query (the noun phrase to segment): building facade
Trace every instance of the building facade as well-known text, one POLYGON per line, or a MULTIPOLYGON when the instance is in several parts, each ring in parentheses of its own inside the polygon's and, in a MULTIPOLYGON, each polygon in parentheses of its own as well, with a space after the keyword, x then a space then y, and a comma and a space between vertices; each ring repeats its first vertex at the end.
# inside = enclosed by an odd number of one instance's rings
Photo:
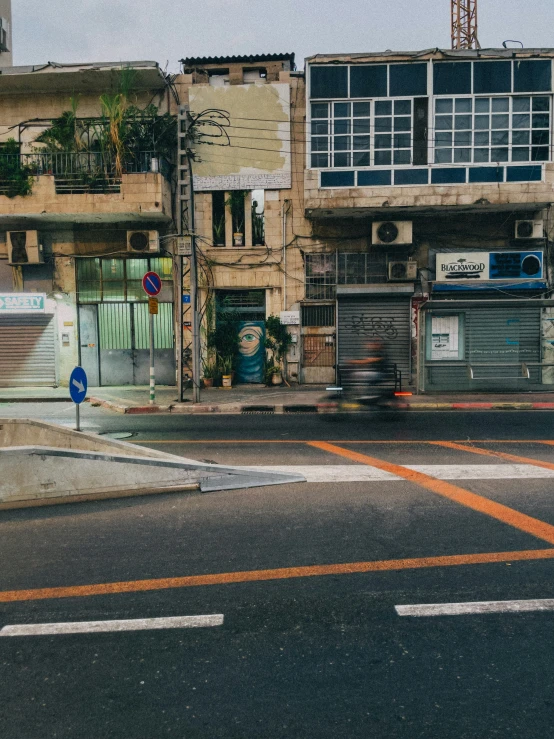
POLYGON ((554 174, 552 136, 552 50, 514 49, 342 55, 317 55, 306 60, 306 157, 304 211, 312 233, 303 243, 305 289, 303 311, 327 310, 329 324, 336 310, 332 331, 338 368, 351 357, 362 357, 368 340, 384 340, 389 360, 401 371, 404 387, 420 391, 548 389, 554 385, 554 317, 552 296, 552 222, 550 211, 554 196, 554 174))
POLYGON ((154 61, 124 64, 56 65, 3 68, 0 84, 0 386, 66 385, 72 368, 79 363, 87 370, 90 386, 148 383, 148 305, 140 281, 146 270, 155 269, 162 276, 164 286, 156 319, 156 356, 160 382, 175 383, 173 284, 173 262, 166 235, 174 234, 174 188, 170 165, 164 158, 174 156, 176 127, 166 116, 173 102, 168 80, 154 61), (127 118, 125 147, 109 137, 110 124, 124 108, 127 118), (166 125, 171 129, 169 150, 166 125))

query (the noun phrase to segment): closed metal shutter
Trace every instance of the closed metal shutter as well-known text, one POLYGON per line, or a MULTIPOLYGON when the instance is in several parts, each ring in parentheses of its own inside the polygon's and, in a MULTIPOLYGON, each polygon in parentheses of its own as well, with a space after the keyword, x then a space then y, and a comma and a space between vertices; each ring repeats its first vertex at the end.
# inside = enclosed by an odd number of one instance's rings
POLYGON ((52 315, 42 315, 30 316, 24 316, 0 317, 0 387, 37 386, 56 386, 54 319, 52 315))
POLYGON ((443 316, 451 312, 464 315, 465 332, 464 359, 457 363, 439 362, 435 363, 427 361, 427 379, 425 389, 429 391, 436 390, 520 390, 539 389, 541 382, 541 368, 529 367, 530 378, 522 377, 522 364, 541 362, 541 309, 537 307, 479 306, 453 311, 448 311, 445 300, 445 311, 433 310, 443 316), (473 379, 470 378, 468 366, 473 370, 473 379))
POLYGON ((338 351, 339 367, 350 359, 359 359, 368 355, 365 346, 368 341, 380 339, 385 343, 387 363, 395 363, 402 374, 403 383, 409 382, 410 374, 411 341, 410 318, 410 298, 385 298, 381 296, 372 299, 365 296, 361 298, 338 298, 338 351))

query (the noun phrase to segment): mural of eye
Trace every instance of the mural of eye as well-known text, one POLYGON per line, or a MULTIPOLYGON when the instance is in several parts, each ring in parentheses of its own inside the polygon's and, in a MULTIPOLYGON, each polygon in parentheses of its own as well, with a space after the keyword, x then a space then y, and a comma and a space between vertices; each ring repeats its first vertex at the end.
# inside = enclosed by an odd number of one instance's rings
POLYGON ((262 382, 263 378, 263 370, 265 350, 264 346, 265 334, 265 326, 263 322, 256 322, 251 321, 240 323, 238 332, 239 344, 238 348, 239 356, 239 360, 237 368, 238 382, 262 382))

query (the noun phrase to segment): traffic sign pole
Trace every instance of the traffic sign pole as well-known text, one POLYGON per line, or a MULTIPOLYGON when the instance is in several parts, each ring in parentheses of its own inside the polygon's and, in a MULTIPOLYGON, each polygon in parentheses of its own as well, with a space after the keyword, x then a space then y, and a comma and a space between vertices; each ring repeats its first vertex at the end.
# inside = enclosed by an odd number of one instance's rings
POLYGON ((152 312, 149 313, 149 331, 150 353, 150 405, 155 405, 155 371, 154 348, 154 324, 153 322, 154 316, 152 312))
POLYGON ((158 311, 158 303, 154 296, 158 295, 161 290, 162 284, 161 279, 157 273, 153 272, 148 272, 144 275, 142 283, 143 288, 149 297, 149 333, 150 355, 150 397, 149 401, 150 405, 155 405, 155 370, 154 347, 154 325, 153 320, 154 316, 158 311))
POLYGON ((76 407, 76 431, 81 431, 80 424, 80 404, 85 400, 88 386, 88 382, 86 373, 81 366, 75 367, 70 376, 69 383, 69 390, 70 396, 76 407))
POLYGON ((79 432, 81 431, 80 424, 80 404, 75 404, 76 412, 76 428, 75 430, 79 432))

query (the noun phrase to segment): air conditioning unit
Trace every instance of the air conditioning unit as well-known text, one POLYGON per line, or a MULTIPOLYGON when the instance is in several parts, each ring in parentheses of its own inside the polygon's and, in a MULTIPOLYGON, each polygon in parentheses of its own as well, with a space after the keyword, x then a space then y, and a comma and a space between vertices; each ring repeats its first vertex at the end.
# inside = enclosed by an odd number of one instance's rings
POLYGON ((374 222, 372 225, 372 243, 376 245, 391 246, 410 244, 412 243, 412 221, 384 221, 382 222, 374 222))
POLYGON ((160 248, 158 231, 127 231, 127 251, 129 252, 146 254, 159 252, 160 248))
POLYGON ((413 261, 392 261, 388 263, 388 277, 389 281, 415 281, 417 278, 417 262, 412 260, 413 261))
POLYGON ((7 232, 8 262, 13 265, 34 264, 42 264, 44 261, 43 252, 43 248, 39 241, 39 236, 36 230, 30 231, 11 231, 7 232))
POLYGON ((4 18, 0 18, 0 52, 5 52, 9 51, 9 21, 4 18))
POLYGON ((515 239, 538 239, 543 238, 544 232, 544 225, 542 220, 521 220, 515 222, 515 239))

